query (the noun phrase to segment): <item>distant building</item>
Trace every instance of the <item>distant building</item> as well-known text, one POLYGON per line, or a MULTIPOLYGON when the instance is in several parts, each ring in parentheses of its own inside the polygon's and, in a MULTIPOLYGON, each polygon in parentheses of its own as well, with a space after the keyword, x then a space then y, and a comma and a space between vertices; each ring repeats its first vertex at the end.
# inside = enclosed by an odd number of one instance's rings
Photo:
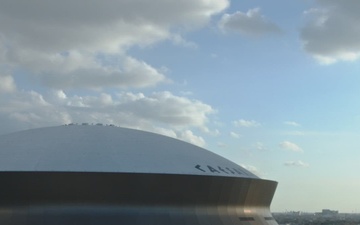
POLYGON ((269 209, 277 184, 276 182, 262 179, 234 163, 202 148, 171 138, 147 132, 110 126, 71 125, 65 126, 36 129, 0 136, 0 224, 13 225, 66 225, 70 224, 85 225, 176 225, 249 225, 256 224, 277 225, 269 209))
POLYGON ((339 212, 334 210, 326 209, 322 209, 322 212, 316 213, 317 216, 328 217, 335 217, 339 215, 339 212))
POLYGON ((327 209, 323 209, 322 211, 322 215, 337 215, 338 213, 338 211, 327 209))

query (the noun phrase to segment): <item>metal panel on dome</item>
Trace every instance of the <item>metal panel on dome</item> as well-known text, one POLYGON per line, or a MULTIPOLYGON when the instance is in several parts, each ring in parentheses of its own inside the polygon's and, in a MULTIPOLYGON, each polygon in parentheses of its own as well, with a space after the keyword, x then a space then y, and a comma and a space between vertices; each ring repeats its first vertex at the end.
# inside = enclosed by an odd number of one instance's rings
POLYGON ((169 137, 137 130, 106 126, 86 126, 64 126, 36 129, 0 136, 0 170, 5 171, 55 171, 64 172, 68 171, 87 172, 119 172, 152 173, 228 176, 257 178, 255 175, 236 164, 222 157, 200 147, 169 137))

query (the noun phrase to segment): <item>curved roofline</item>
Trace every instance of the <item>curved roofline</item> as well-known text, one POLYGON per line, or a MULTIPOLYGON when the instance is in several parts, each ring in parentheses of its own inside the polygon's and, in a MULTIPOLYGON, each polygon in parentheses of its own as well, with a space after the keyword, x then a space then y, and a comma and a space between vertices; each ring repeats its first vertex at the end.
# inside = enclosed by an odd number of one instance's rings
POLYGON ((17 171, 90 172, 100 172, 170 174, 197 175, 254 178, 260 178, 240 166, 210 151, 183 141, 162 135, 134 129, 117 127, 112 125, 104 126, 89 126, 85 125, 71 126, 72 125, 41 128, 26 130, 0 136, 0 171, 17 171))

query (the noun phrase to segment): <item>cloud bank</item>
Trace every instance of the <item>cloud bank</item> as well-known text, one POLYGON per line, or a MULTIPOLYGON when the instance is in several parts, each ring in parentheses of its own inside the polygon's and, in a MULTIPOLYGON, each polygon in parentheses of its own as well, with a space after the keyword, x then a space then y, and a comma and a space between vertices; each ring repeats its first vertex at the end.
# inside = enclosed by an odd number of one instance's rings
POLYGON ((3 1, 0 8, 0 105, 0 134, 22 129, 56 125, 74 122, 100 123, 111 124, 156 132, 187 141, 201 146, 205 146, 205 140, 197 133, 206 133, 209 118, 215 111, 211 106, 198 100, 179 96, 167 91, 150 91, 158 85, 171 83, 164 69, 155 67, 147 62, 129 55, 129 50, 134 47, 148 47, 166 40, 181 47, 196 48, 196 44, 183 38, 182 34, 206 26, 213 16, 220 13, 229 6, 229 0, 202 0, 196 1, 186 0, 182 1, 156 0, 152 1, 140 0, 122 1, 70 0, 58 1, 52 0, 40 2, 34 0, 26 1, 3 1), (146 94, 138 90, 143 88, 148 88, 146 94))
POLYGON ((122 88, 133 87, 138 88, 152 86, 165 81, 165 75, 158 69, 138 59, 133 58, 127 55, 127 50, 134 46, 148 46, 164 40, 173 40, 174 44, 189 45, 175 30, 192 30, 206 25, 212 16, 224 10, 230 3, 226 0, 206 0, 194 1, 186 0, 181 2, 160 0, 150 1, 141 0, 129 1, 117 1, 105 0, 100 2, 94 0, 86 1, 80 0, 66 1, 58 1, 52 0, 41 2, 41 8, 36 0, 27 1, 4 1, 0 9, 0 52, 1 62, 0 67, 4 67, 28 71, 27 75, 47 86, 61 89, 78 88, 93 88, 116 87, 122 88))
MULTIPOLYGON (((6 123, 10 123, 27 128, 64 124, 70 123, 74 121, 78 122, 114 124, 120 126, 141 129, 155 132, 188 141, 197 145, 204 146, 205 142, 203 138, 194 134, 190 129, 195 128, 200 130, 207 129, 208 118, 214 111, 212 107, 199 101, 173 95, 169 92, 155 92, 146 97, 143 93, 121 92, 112 96, 106 93, 99 93, 98 95, 80 96, 77 95, 69 96, 62 90, 49 92, 46 96, 33 91, 27 92, 19 91, 10 98, 0 98, 0 102, 2 106, 0 110, 0 120, 6 123)), ((4 133, 7 129, 3 128, 0 132, 4 133)))
POLYGON ((355 0, 342 1, 330 0, 317 0, 318 7, 309 10, 304 13, 307 22, 301 30, 301 37, 305 51, 312 55, 318 61, 323 64, 331 64, 340 61, 350 61, 357 60, 360 55, 360 28, 358 25, 360 22, 360 17, 358 10, 360 6, 360 2, 355 0))
POLYGON ((222 30, 226 32, 230 31, 231 32, 235 32, 243 35, 252 36, 262 36, 270 34, 276 34, 281 33, 281 29, 274 23, 269 20, 263 15, 261 13, 259 8, 249 9, 246 13, 239 11, 232 14, 224 14, 219 22, 218 26, 222 30))
POLYGON ((297 127, 299 127, 302 126, 298 123, 293 121, 285 121, 284 124, 290 126, 297 127))
POLYGON ((233 120, 233 124, 237 127, 246 127, 248 128, 253 127, 257 127, 261 126, 261 124, 254 120, 247 120, 242 119, 234 121, 233 120))
POLYGON ((296 161, 288 161, 284 163, 285 166, 294 167, 307 167, 311 166, 309 164, 304 162, 300 160, 296 161))
POLYGON ((287 150, 295 152, 303 152, 303 149, 296 144, 289 141, 284 141, 280 143, 279 146, 284 149, 287 150))

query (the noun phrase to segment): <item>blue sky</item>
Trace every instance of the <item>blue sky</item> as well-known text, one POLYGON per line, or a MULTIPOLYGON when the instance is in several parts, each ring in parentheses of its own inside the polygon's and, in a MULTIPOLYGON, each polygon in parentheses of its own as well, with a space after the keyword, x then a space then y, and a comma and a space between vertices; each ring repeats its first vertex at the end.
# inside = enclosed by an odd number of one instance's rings
POLYGON ((111 1, 79 0, 39 2, 38 1, 0 1, 0 112, 0 134, 32 128, 82 122, 112 124, 155 132, 183 140, 203 147, 230 159, 264 178, 279 181, 279 186, 272 205, 272 211, 319 211, 325 207, 343 212, 358 212, 360 182, 358 178, 360 151, 360 87, 360 56, 359 1, 322 0, 312 1, 229 1, 225 0, 173 1, 111 1))

